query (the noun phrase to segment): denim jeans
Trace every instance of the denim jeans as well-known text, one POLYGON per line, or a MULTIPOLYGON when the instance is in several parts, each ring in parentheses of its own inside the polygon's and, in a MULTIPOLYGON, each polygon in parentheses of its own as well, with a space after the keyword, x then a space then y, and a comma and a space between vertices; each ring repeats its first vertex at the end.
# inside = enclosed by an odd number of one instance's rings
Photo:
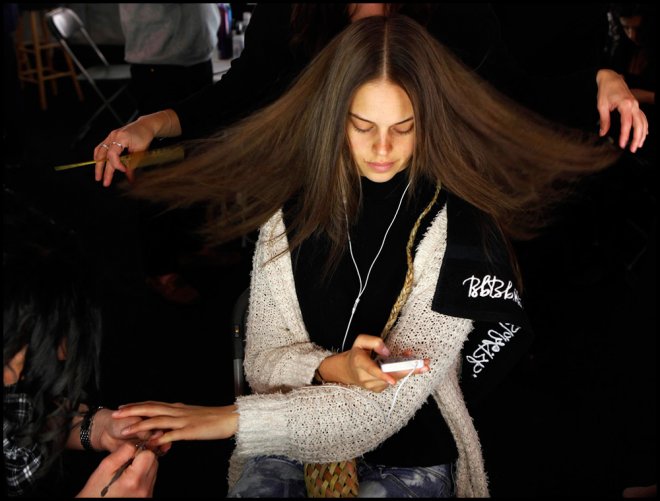
MULTIPOLYGON (((359 497, 376 498, 454 497, 453 464, 448 464, 425 467, 391 467, 369 464, 358 458, 359 497)), ((239 481, 228 491, 228 497, 270 497, 274 498, 294 497, 303 498, 307 497, 302 463, 280 456, 258 456, 248 460, 239 481)))

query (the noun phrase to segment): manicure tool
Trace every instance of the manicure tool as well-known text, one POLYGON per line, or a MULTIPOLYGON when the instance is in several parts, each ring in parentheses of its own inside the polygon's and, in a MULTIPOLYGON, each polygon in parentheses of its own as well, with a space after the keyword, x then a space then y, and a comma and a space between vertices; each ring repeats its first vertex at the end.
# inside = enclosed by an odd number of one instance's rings
POLYGON ((136 451, 134 455, 119 467, 112 477, 109 482, 102 490, 100 494, 101 497, 105 497, 110 487, 124 472, 133 462, 136 456, 142 451, 146 449, 147 439, 137 443, 136 446, 136 451))

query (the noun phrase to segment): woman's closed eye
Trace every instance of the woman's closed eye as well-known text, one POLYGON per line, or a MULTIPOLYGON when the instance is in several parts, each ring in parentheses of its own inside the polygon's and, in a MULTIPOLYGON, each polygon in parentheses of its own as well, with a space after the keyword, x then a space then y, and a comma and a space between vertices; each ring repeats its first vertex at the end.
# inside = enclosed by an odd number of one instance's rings
POLYGON ((414 122, 407 127, 405 129, 403 128, 393 128, 394 132, 400 135, 405 135, 410 133, 413 132, 414 128, 414 122))
POLYGON ((361 128, 356 125, 356 124, 353 123, 351 124, 355 131, 359 133, 365 133, 370 132, 374 128, 373 126, 369 126, 365 128, 361 128))
MULTIPOLYGON (((398 128, 391 129, 397 134, 401 135, 405 135, 411 133, 414 129, 414 123, 408 127, 404 129, 398 128)), ((359 127, 352 122, 352 126, 356 132, 361 133, 366 133, 372 131, 374 128, 374 126, 371 126, 364 128, 359 127)))

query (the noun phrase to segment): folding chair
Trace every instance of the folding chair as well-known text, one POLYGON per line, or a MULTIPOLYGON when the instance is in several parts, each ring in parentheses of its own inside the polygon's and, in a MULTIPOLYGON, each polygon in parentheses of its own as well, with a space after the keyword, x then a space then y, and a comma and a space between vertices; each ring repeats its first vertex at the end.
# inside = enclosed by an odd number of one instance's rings
POLYGON ((72 59, 82 74, 77 77, 80 79, 85 78, 100 98, 103 103, 83 126, 76 140, 80 140, 85 136, 94 120, 106 109, 113 115, 120 126, 131 121, 137 116, 136 100, 130 94, 128 89, 131 77, 129 64, 109 64, 107 60, 96 44, 91 38, 80 18, 73 10, 65 7, 59 7, 46 13, 45 17, 48 27, 53 35, 72 59), (69 41, 76 35, 81 36, 93 50, 100 60, 100 64, 88 66, 83 65, 72 49, 69 41), (124 121, 113 107, 111 103, 118 97, 125 93, 132 98, 135 108, 130 118, 124 121), (125 82, 111 97, 106 97, 96 83, 102 81, 123 81, 125 82))

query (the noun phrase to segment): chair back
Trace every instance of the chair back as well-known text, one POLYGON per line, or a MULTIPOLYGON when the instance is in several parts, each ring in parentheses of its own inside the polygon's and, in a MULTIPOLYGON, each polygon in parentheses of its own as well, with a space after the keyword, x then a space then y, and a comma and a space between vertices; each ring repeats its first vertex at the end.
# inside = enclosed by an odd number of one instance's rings
POLYGON ((100 115, 103 110, 107 110, 112 114, 119 125, 123 125, 135 119, 137 112, 136 100, 128 89, 131 77, 130 64, 110 64, 90 36, 80 18, 72 9, 65 7, 59 7, 48 11, 45 15, 46 24, 51 32, 78 68, 81 74, 76 78, 87 80, 94 91, 102 101, 101 105, 84 125, 76 138, 75 144, 85 136, 90 129, 92 122, 100 115), (72 37, 79 34, 90 47, 91 47, 102 64, 88 65, 83 64, 72 48, 79 46, 68 43, 72 37), (126 94, 134 104, 134 110, 129 120, 124 120, 112 105, 117 97, 126 94), (112 95, 106 96, 96 83, 102 81, 115 81, 122 85, 112 95))
POLYGON ((60 7, 50 11, 46 15, 46 20, 54 36, 59 40, 63 39, 68 40, 85 27, 78 15, 71 9, 63 7, 60 7))
POLYGON ((54 36, 72 56, 79 67, 81 66, 73 54, 69 46, 70 39, 79 33, 91 47, 99 58, 104 66, 108 67, 109 63, 87 31, 81 19, 72 9, 65 7, 59 7, 46 13, 45 17, 47 25, 54 36))

